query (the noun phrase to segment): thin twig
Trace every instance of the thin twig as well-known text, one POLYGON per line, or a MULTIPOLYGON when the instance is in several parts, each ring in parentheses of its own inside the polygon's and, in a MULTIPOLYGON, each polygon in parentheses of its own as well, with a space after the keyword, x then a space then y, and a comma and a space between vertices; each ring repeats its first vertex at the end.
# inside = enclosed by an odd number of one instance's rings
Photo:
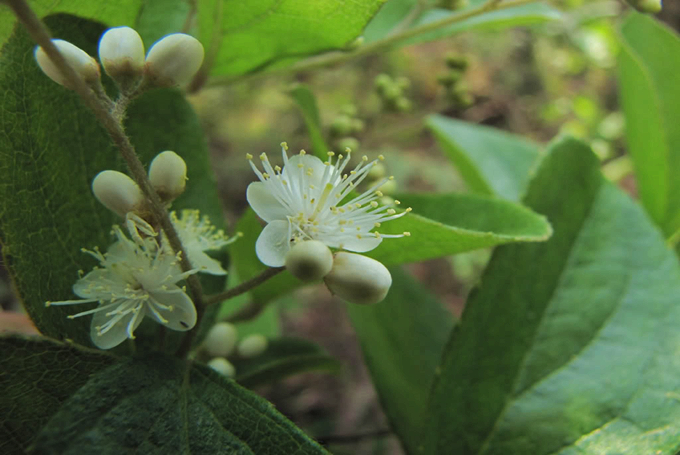
POLYGON ((246 292, 254 288, 285 270, 285 267, 279 267, 275 268, 268 268, 258 275, 236 286, 221 293, 205 297, 206 306, 208 305, 230 299, 246 292))

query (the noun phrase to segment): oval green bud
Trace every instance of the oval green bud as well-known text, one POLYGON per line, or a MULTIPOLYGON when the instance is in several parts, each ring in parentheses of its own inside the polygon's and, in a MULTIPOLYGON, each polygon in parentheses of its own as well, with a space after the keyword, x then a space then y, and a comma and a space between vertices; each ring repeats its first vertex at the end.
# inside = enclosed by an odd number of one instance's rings
POLYGON ((260 334, 254 334, 245 338, 238 344, 237 348, 237 352, 240 357, 245 358, 252 358, 261 355, 267 349, 268 345, 268 341, 266 337, 260 334))
MULTIPOLYGON (((60 39, 52 39, 52 42, 66 61, 84 80, 88 84, 98 82, 100 78, 100 71, 98 62, 84 51, 71 43, 60 39)), ((72 85, 52 61, 42 47, 36 46, 34 56, 37 63, 43 72, 51 79, 64 87, 72 89, 72 85)))
POLYGON ((99 58, 107 74, 119 84, 126 87, 130 86, 141 77, 145 62, 144 46, 140 35, 133 29, 129 27, 116 27, 108 30, 103 34, 99 42, 98 50, 99 58))
POLYGON ((190 35, 179 33, 174 33, 166 36, 154 44, 149 51, 146 58, 146 72, 150 80, 157 86, 169 86, 178 85, 182 86, 188 84, 201 67, 204 56, 204 49, 201 43, 190 35))
POLYGON ((380 302, 386 297, 392 282, 391 274, 383 264, 373 259, 359 254, 343 252, 335 253, 332 270, 324 279, 325 284, 333 294, 349 302, 359 304, 371 304, 380 302))
POLYGON ((185 162, 177 153, 170 151, 164 151, 156 156, 149 167, 149 178, 152 185, 158 193, 160 198, 165 202, 173 200, 184 192, 186 185, 187 175, 187 167, 185 162))
POLYGON ((203 349, 211 356, 216 357, 228 357, 233 351, 236 346, 238 337, 236 328, 233 324, 226 322, 221 322, 214 325, 209 331, 202 344, 203 349))
POLYGON ((209 361, 207 364, 210 368, 222 375, 231 378, 235 377, 236 371, 234 365, 225 358, 221 357, 216 357, 209 361))
POLYGON ((120 216, 125 217, 127 213, 139 208, 144 203, 144 197, 142 192, 136 183, 127 175, 117 171, 107 170, 99 173, 94 179, 92 183, 92 190, 96 198, 106 207, 120 216))
POLYGON ((287 254, 285 260, 285 264, 288 271, 294 276, 303 281, 316 281, 321 279, 330 272, 333 262, 333 257, 329 248, 323 243, 317 240, 309 240, 296 243, 287 254))

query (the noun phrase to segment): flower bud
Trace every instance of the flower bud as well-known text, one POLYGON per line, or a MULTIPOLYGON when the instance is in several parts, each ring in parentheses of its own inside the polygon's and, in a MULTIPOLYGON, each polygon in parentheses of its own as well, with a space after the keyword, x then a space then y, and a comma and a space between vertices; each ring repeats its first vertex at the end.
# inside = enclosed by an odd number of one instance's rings
MULTIPOLYGON (((97 61, 80 48, 66 41, 58 39, 53 39, 52 42, 70 66, 84 79, 86 83, 92 83, 98 81, 100 77, 99 65, 97 61)), ((72 88, 70 83, 48 56, 41 46, 37 46, 34 55, 39 66, 44 73, 54 81, 63 86, 68 88, 72 88)))
POLYGON ((204 50, 202 44, 192 36, 180 33, 176 33, 167 36, 155 43, 148 52, 146 59, 146 70, 149 77, 156 85, 161 86, 186 85, 190 82, 201 66, 204 56, 204 50))
POLYGON ((174 152, 170 151, 164 151, 156 156, 149 167, 149 174, 150 182, 164 202, 173 200, 184 192, 186 185, 187 175, 186 177, 187 168, 186 164, 182 158, 174 152))
POLYGON ((117 171, 107 170, 99 173, 92 182, 92 190, 96 198, 105 206, 110 210, 122 217, 139 207, 144 201, 144 197, 140 189, 134 181, 127 175, 117 171))
POLYGON ((252 358, 260 355, 266 350, 268 345, 268 341, 266 337, 262 335, 258 334, 254 334, 247 337, 240 342, 237 347, 237 352, 240 357, 245 358, 252 358))
POLYGON ((107 74, 118 83, 128 84, 138 79, 142 74, 145 62, 144 47, 141 37, 135 30, 129 27, 118 27, 107 30, 101 37, 98 50, 100 60, 107 74))
POLYGON ((231 378, 235 377, 236 371, 234 365, 225 358, 221 357, 216 357, 208 362, 207 365, 212 369, 222 375, 231 378))
POLYGON ((382 178, 386 175, 386 171, 387 171, 385 167, 382 163, 378 162, 376 162, 371 168, 368 173, 368 177, 372 179, 377 180, 382 178))
POLYGON ((662 9, 662 0, 626 0, 630 5, 638 11, 642 13, 653 14, 659 13, 662 9))
POLYGON ((343 252, 335 253, 332 270, 324 279, 325 284, 333 294, 349 302, 359 304, 372 304, 382 301, 387 294, 392 282, 390 272, 383 264, 375 260, 359 254, 343 252))
POLYGON ((333 264, 333 257, 329 248, 323 243, 317 240, 309 240, 297 243, 290 249, 285 258, 285 264, 288 271, 294 276, 303 281, 316 281, 321 279, 330 272, 333 264))
POLYGON ((216 324, 210 329, 203 342, 202 348, 211 356, 216 357, 227 357, 233 352, 237 342, 237 329, 232 323, 222 322, 216 324))

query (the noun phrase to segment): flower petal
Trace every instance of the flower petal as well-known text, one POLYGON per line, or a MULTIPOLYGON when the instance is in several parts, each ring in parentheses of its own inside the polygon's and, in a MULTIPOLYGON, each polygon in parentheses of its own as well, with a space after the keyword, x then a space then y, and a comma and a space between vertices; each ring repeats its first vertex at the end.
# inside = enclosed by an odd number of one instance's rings
POLYGON ((342 244, 342 248, 346 250, 360 253, 370 251, 374 249, 381 243, 382 239, 369 234, 360 238, 355 237, 347 239, 343 239, 342 244))
POLYGON ((303 164, 304 166, 305 172, 302 173, 305 185, 303 186, 307 187, 311 184, 317 187, 321 187, 322 179, 327 166, 316 156, 306 154, 302 155, 297 154, 290 158, 284 169, 288 179, 293 180, 299 183, 301 172, 300 174, 298 164, 303 164), (305 171, 310 169, 312 170, 310 175, 305 171))
POLYGON ((151 316, 157 321, 172 330, 181 331, 187 331, 194 327, 197 319, 197 315, 195 307, 192 301, 185 292, 176 292, 180 290, 177 286, 171 286, 168 291, 159 291, 149 292, 150 297, 162 305, 171 308, 171 310, 161 308, 151 302, 147 303, 150 307, 152 305, 157 312, 165 321, 161 320, 156 314, 147 307, 147 314, 151 316))
POLYGON ((222 267, 219 261, 211 257, 199 249, 195 248, 193 249, 187 249, 187 253, 192 267, 200 269, 199 272, 214 275, 226 275, 227 273, 222 267))
POLYGON ((111 272, 107 269, 94 269, 74 284, 72 288, 74 293, 78 296, 85 299, 96 298, 101 294, 93 285, 107 281, 111 272))
MULTIPOLYGON (((109 330, 104 333, 100 334, 98 328, 103 326, 110 320, 118 316, 114 314, 107 315, 108 311, 102 311, 94 314, 91 324, 91 337, 92 341, 98 348, 106 350, 114 347, 125 341, 128 337, 127 329, 130 322, 134 316, 134 312, 128 313, 112 326, 109 330)), ((143 319, 143 315, 139 315, 136 319, 133 330, 137 328, 143 319)))
POLYGON ((271 222, 275 220, 286 220, 286 217, 291 214, 272 194, 263 182, 252 182, 247 189, 247 201, 259 217, 267 222, 271 222))
POLYGON ((285 265, 285 257, 290 248, 290 229, 288 221, 277 220, 270 223, 264 228, 257 240, 256 245, 256 253, 261 262, 266 265, 272 267, 279 267, 285 265))

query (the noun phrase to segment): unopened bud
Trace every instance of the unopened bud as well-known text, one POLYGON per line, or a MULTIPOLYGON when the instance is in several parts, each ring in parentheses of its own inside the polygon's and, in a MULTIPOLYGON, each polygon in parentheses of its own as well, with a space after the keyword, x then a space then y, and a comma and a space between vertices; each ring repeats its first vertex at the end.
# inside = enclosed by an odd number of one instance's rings
POLYGON ((236 371, 234 365, 225 358, 221 357, 216 357, 209 361, 207 364, 210 368, 222 375, 231 378, 235 377, 236 371))
MULTIPOLYGON (((83 78, 86 83, 92 83, 100 80, 100 74, 99 65, 94 58, 78 47, 66 41, 58 39, 53 39, 52 42, 69 65, 83 78)), ((71 83, 50 59, 42 47, 37 46, 34 55, 37 62, 42 71, 55 82, 68 88, 73 88, 71 83)))
POLYGON ((177 154, 171 151, 166 151, 157 155, 152 162, 149 168, 149 178, 152 185, 163 201, 171 201, 183 193, 186 186, 187 174, 187 169, 185 161, 177 154))
POLYGON ((380 162, 376 162, 371 168, 368 173, 368 177, 374 180, 382 179, 386 174, 386 170, 385 166, 381 163, 380 162))
POLYGON ((203 342, 202 347, 210 356, 217 357, 227 357, 233 352, 237 342, 237 329, 232 323, 222 322, 216 324, 210 329, 203 342))
POLYGON ((92 190, 96 198, 105 206, 110 210, 122 217, 139 207, 144 202, 144 197, 138 185, 127 175, 117 171, 107 170, 99 173, 92 182, 92 190))
POLYGON ((109 76, 117 82, 127 85, 137 80, 142 74, 145 62, 144 47, 141 37, 135 30, 129 27, 118 27, 110 29, 103 34, 100 40, 98 50, 100 60, 104 69, 109 76))
POLYGON ((262 335, 258 334, 254 334, 245 338, 238 344, 237 348, 237 352, 240 357, 245 358, 252 358, 260 355, 267 349, 268 345, 268 341, 266 337, 262 335))
POLYGON ((329 248, 323 243, 317 240, 300 241, 292 247, 285 257, 285 264, 288 271, 294 276, 303 281, 316 281, 321 279, 330 272, 333 264, 333 257, 329 248))
POLYGON ((178 85, 182 86, 188 84, 200 68, 204 57, 204 50, 202 44, 190 35, 179 33, 175 33, 162 38, 151 47, 146 58, 146 71, 152 82, 158 86, 169 86, 178 85))
POLYGON ((336 117, 333 121, 331 125, 331 131, 334 135, 339 136, 349 135, 352 131, 352 119, 347 115, 342 114, 336 117))
POLYGON ((383 264, 375 260, 359 254, 343 252, 335 253, 332 271, 324 279, 325 284, 333 294, 349 302, 357 304, 372 304, 382 301, 386 296, 392 283, 391 274, 383 264))
POLYGON ((379 188, 382 193, 389 196, 397 192, 398 187, 396 182, 393 178, 392 180, 388 180, 382 185, 379 188))

